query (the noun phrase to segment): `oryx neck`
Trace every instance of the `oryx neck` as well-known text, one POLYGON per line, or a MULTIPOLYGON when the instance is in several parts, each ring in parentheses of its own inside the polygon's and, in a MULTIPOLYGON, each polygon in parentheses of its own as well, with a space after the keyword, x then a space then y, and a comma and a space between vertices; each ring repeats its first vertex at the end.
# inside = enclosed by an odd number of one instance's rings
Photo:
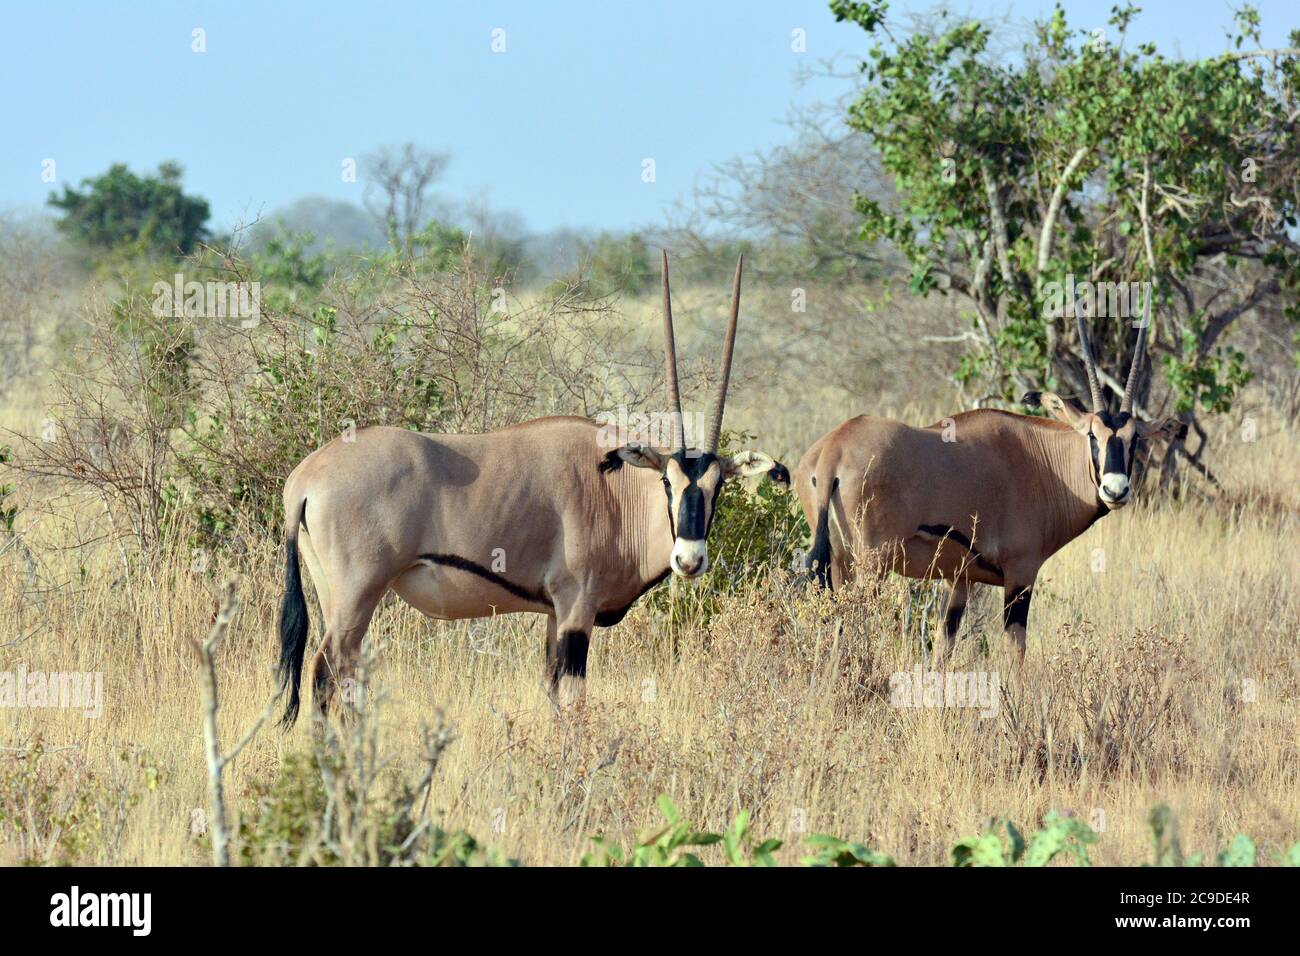
POLYGON ((620 519, 614 532, 617 540, 611 542, 613 549, 629 567, 635 568, 643 581, 656 580, 668 571, 674 541, 668 503, 659 473, 648 468, 622 468, 612 486, 620 519))
POLYGON ((1047 539, 1044 543, 1055 550, 1082 533, 1097 519, 1101 507, 1091 470, 1088 438, 1071 428, 1048 428, 1039 426, 1031 429, 1029 445, 1039 467, 1038 491, 1047 521, 1043 524, 1047 539))

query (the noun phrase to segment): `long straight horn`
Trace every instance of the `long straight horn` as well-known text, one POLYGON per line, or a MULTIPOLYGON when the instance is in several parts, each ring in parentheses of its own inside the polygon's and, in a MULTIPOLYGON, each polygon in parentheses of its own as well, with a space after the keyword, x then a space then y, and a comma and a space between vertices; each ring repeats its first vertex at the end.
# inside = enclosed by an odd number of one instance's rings
POLYGON ((1137 383, 1141 372, 1145 354, 1147 335, 1151 320, 1151 301, 1154 291, 1154 282, 1146 290, 1143 321, 1140 326, 1131 366, 1127 379, 1121 405, 1121 411, 1131 414, 1137 383))
POLYGON ((706 452, 713 453, 717 452, 729 380, 739 312, 741 282, 743 267, 743 252, 738 259, 733 285, 731 313, 724 346, 719 385, 704 448, 706 452))
POLYGON ((1091 397, 1092 411, 1099 412, 1105 408, 1094 358, 1084 320, 1078 308, 1078 300, 1074 304, 1077 326, 1091 397))
POLYGON ((662 253, 663 303, 666 360, 666 380, 670 410, 673 414, 673 453, 685 449, 684 419, 682 412, 675 347, 675 341, 671 307, 668 260, 666 249, 662 253))

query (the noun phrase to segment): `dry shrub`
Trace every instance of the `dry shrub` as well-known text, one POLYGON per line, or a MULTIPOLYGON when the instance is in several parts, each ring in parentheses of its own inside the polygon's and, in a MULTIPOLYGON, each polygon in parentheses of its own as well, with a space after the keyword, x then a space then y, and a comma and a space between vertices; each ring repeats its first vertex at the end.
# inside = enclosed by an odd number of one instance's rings
POLYGON ((75 745, 49 748, 38 739, 22 746, 0 748, 0 851, 0 862, 24 864, 61 865, 104 863, 119 854, 121 841, 130 813, 141 801, 143 792, 154 790, 164 777, 150 753, 132 747, 118 751, 116 762, 106 769, 95 769, 75 745))
MULTIPOLYGON (((153 297, 132 289, 88 315, 89 331, 54 377, 50 417, 39 435, 13 435, 14 469, 41 489, 70 489, 101 501, 114 533, 152 549, 164 535, 164 525, 179 515, 198 520, 203 538, 226 545, 279 528, 279 493, 291 469, 314 449, 357 428, 381 424, 427 431, 482 431, 554 412, 589 414, 638 401, 662 365, 653 350, 611 318, 608 302, 582 299, 571 288, 526 304, 509 298, 467 253, 451 272, 429 272, 383 260, 373 268, 337 278, 309 297, 264 294, 258 320, 157 315, 153 297)), ((224 282, 254 282, 257 277, 244 262, 225 260, 217 273, 224 282)), ((194 279, 212 270, 211 263, 195 263, 194 279)))
POLYGON ((1026 767, 1041 780, 1058 775, 1068 779, 1128 775, 1149 779, 1183 764, 1177 741, 1190 733, 1192 717, 1181 689, 1201 677, 1187 655, 1188 640, 1185 636, 1162 634, 1151 628, 1113 642, 1101 641, 1090 626, 1066 626, 1058 644, 1066 645, 1048 653, 1042 679, 1003 684, 1000 717, 1003 739, 1010 744, 1012 766, 1019 772, 1026 767))
POLYGON ((9 214, 0 214, 0 398, 5 396, 39 367, 41 345, 65 333, 68 325, 67 288, 72 283, 67 253, 56 241, 53 231, 37 220, 9 214))
POLYGON ((710 626, 706 654, 711 667, 734 668, 738 673, 726 680, 721 672, 716 675, 721 685, 742 687, 739 697, 760 699, 766 707, 789 704, 772 694, 780 687, 783 698, 794 688, 803 697, 816 694, 841 717, 862 716, 867 705, 889 701, 889 674, 897 668, 900 627, 899 606, 878 588, 856 581, 835 592, 810 588, 805 576, 776 571, 752 590, 732 596, 710 626))
POLYGON ((11 467, 46 494, 74 489, 95 500, 104 511, 114 537, 131 537, 145 549, 155 546, 163 536, 175 451, 172 437, 194 392, 190 369, 195 349, 193 329, 152 316, 146 298, 129 292, 118 303, 91 314, 85 337, 74 344, 65 362, 52 371, 50 410, 38 434, 11 434, 14 456, 11 467))

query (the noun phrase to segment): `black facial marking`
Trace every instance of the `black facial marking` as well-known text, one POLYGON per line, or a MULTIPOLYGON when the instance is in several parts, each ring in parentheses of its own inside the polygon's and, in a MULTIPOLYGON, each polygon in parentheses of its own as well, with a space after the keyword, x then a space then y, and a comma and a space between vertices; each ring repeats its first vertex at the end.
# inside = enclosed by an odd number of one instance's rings
POLYGON ((576 629, 565 631, 558 641, 553 683, 558 683, 562 676, 576 676, 585 678, 589 645, 589 636, 583 631, 576 629))
POLYGON ((684 489, 679 496, 676 532, 676 538, 688 540, 700 540, 706 537, 707 531, 704 494, 697 484, 692 483, 684 489))
POLYGON ((1129 456, 1126 474, 1131 476, 1138 452, 1142 439, 1135 433, 1129 444, 1129 456))
POLYGON ((1118 473, 1128 475, 1126 466, 1124 442, 1118 435, 1112 434, 1106 442, 1105 466, 1102 474, 1118 473))
POLYGON ((970 539, 960 532, 947 525, 918 525, 918 531, 941 538, 948 538, 965 548, 975 559, 977 567, 1002 577, 1003 573, 1001 568, 984 557, 973 545, 970 539))
POLYGON ((1017 587, 1004 590, 1004 628, 1008 629, 1013 625, 1026 626, 1032 590, 1028 587, 1017 587))
MULTIPOLYGON (((680 451, 673 456, 689 483, 679 494, 678 507, 673 527, 674 537, 686 540, 702 540, 707 537, 711 508, 706 509, 703 491, 697 482, 718 459, 713 453, 680 451)), ((716 504, 717 495, 722 488, 722 480, 720 476, 711 504, 716 504)), ((671 502, 672 491, 668 488, 668 494, 671 502)))
POLYGON ((493 583, 519 598, 549 607, 552 606, 550 599, 539 591, 531 591, 512 582, 498 574, 468 559, 452 554, 422 554, 418 560, 469 572, 493 583))
POLYGON ((1107 410, 1095 413, 1099 419, 1109 430, 1116 431, 1123 427, 1133 416, 1126 412, 1111 412, 1107 410))
POLYGON ((1113 473, 1120 473, 1130 477, 1133 462, 1136 452, 1136 437, 1125 449, 1125 441, 1118 434, 1132 419, 1132 415, 1126 412, 1112 412, 1105 410, 1096 413, 1097 420, 1113 433, 1107 437, 1104 458, 1104 468, 1097 438, 1090 430, 1089 435, 1095 473, 1099 482, 1102 474, 1113 473))

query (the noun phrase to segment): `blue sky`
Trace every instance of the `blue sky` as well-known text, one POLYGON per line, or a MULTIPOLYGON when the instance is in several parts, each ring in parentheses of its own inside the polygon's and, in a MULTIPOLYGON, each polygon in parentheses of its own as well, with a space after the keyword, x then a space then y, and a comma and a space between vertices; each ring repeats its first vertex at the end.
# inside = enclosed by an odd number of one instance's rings
MULTIPOLYGON (((42 161, 54 158, 59 184, 75 183, 119 160, 140 171, 172 158, 183 163, 187 188, 209 199, 220 229, 310 193, 359 202, 364 184, 342 182, 341 163, 384 144, 411 140, 454 156, 439 192, 453 199, 486 198, 494 207, 518 212, 533 231, 559 227, 618 228, 662 222, 665 212, 714 163, 788 139, 784 120, 790 107, 831 98, 843 88, 830 79, 799 87, 798 70, 832 54, 862 52, 865 36, 857 27, 835 23, 824 0, 533 2, 171 2, 0 2, 0 209, 40 207, 52 186, 41 181, 42 161), (808 52, 791 52, 791 31, 806 30, 808 52), (191 52, 191 30, 206 31, 206 53, 191 52), (642 161, 655 159, 656 183, 642 182, 642 161), (505 30, 505 53, 492 52, 492 30, 505 30)), ((1221 52, 1233 7, 1217 0, 1148 1, 1132 35, 1187 56, 1221 52)), ((951 9, 1027 22, 1051 12, 1051 0, 965 1, 951 9)), ((1300 20, 1291 0, 1259 2, 1267 44, 1280 45, 1300 20)), ((1088 28, 1103 24, 1114 1, 1065 3, 1071 24, 1088 28)), ((927 10, 933 4, 895 1, 894 10, 927 10)))

